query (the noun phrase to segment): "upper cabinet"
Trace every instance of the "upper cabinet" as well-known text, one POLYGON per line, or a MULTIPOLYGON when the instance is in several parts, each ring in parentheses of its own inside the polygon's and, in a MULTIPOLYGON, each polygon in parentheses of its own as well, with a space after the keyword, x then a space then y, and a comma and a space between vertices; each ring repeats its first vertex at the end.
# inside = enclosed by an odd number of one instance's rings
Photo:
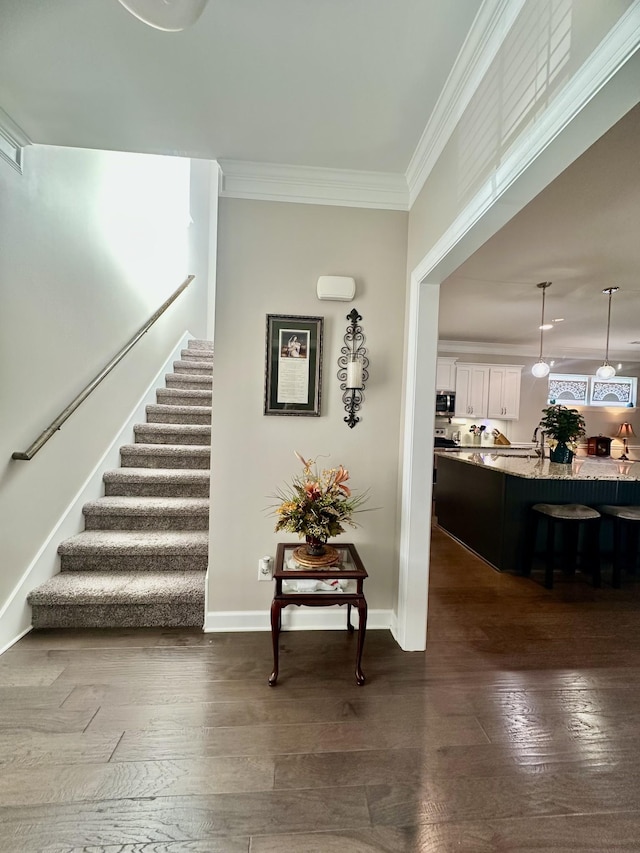
POLYGON ((490 369, 488 409, 488 418, 519 419, 521 375, 522 368, 513 366, 497 366, 490 369))
POLYGON ((478 418, 487 417, 488 403, 489 373, 489 366, 466 363, 458 363, 456 371, 456 388, 455 415, 459 417, 474 417, 478 418))
POLYGON ((508 420, 519 418, 520 390, 522 365, 499 365, 464 363, 458 362, 456 366, 456 402, 455 415, 459 417, 490 418, 508 420))
POLYGON ((437 357, 436 384, 436 392, 453 392, 456 388, 456 358, 448 357, 437 357))

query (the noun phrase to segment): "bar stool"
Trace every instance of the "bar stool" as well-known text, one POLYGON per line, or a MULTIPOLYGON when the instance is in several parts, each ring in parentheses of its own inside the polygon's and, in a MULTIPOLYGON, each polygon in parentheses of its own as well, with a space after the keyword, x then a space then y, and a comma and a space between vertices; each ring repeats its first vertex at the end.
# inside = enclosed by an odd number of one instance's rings
POLYGON ((550 504, 540 503, 533 506, 526 553, 526 564, 523 574, 528 577, 531 573, 539 519, 546 519, 545 588, 552 589, 553 585, 556 551, 555 547, 556 527, 561 527, 564 561, 566 567, 570 566, 573 572, 577 567, 579 556, 579 541, 580 525, 585 524, 585 539, 583 553, 586 551, 585 566, 591 575, 593 586, 599 587, 601 583, 599 553, 599 533, 601 514, 593 508, 578 504, 550 504))
POLYGON ((625 562, 630 571, 634 574, 638 555, 638 545, 640 529, 640 506, 626 506, 604 505, 598 508, 602 514, 613 519, 613 559, 612 586, 618 589, 621 585, 621 577, 625 562))

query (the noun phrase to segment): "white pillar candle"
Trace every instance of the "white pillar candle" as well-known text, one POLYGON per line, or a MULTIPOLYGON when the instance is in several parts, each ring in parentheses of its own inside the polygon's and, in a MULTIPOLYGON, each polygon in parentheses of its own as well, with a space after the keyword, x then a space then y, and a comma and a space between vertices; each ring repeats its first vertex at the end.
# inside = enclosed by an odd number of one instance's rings
POLYGON ((356 355, 350 356, 350 360, 347 364, 347 370, 346 387, 349 389, 358 389, 362 388, 363 382, 363 363, 356 355))

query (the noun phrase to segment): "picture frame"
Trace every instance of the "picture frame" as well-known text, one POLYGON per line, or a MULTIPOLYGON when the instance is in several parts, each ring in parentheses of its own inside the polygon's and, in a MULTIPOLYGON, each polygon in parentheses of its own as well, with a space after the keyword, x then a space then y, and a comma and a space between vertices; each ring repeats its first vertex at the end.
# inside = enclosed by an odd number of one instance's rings
POLYGON ((323 317, 267 314, 266 321, 264 415, 320 416, 322 368, 323 317))

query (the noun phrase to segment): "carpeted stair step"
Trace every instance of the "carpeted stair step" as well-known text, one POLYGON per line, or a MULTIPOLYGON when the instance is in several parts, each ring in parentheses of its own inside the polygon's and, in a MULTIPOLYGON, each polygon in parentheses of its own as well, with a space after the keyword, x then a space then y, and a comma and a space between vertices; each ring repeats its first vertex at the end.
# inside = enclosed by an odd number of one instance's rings
POLYGON ((211 390, 212 386, 212 376, 206 376, 198 374, 192 375, 185 373, 170 373, 165 375, 165 383, 167 388, 176 388, 188 390, 211 390))
POLYGON ((132 445, 125 445, 120 448, 121 467, 147 468, 189 468, 210 469, 211 445, 163 444, 148 444, 136 443, 132 445))
POLYGON ((209 496, 210 482, 210 469, 185 469, 119 468, 105 473, 103 477, 105 488, 105 496, 121 496, 196 497, 205 498, 209 496))
POLYGON ((213 360, 213 350, 182 349, 180 354, 182 360, 201 360, 211 364, 213 360))
POLYGON ((146 406, 146 413, 147 423, 167 423, 176 424, 180 423, 189 424, 211 424, 211 407, 201 406, 183 406, 171 405, 151 404, 146 406))
POLYGON ((204 498, 146 497, 117 496, 119 497, 104 497, 87 503, 82 507, 85 520, 85 530, 138 530, 159 531, 208 530, 209 514, 209 500, 204 498))
POLYGON ((211 407, 212 401, 212 394, 211 390, 164 388, 166 389, 158 388, 156 392, 157 403, 162 405, 193 406, 198 406, 211 407))
POLYGON ((189 350, 195 350, 208 352, 213 353, 213 343, 208 340, 194 339, 190 339, 187 344, 189 350))
POLYGON ((213 368, 213 360, 208 361, 192 360, 187 359, 183 361, 174 361, 173 363, 174 373, 186 373, 190 375, 200 375, 208 376, 212 374, 213 368))
POLYGON ((207 567, 209 531, 162 531, 92 530, 82 532, 62 542, 58 548, 62 572, 95 571, 99 572, 116 571, 160 572, 183 571, 205 571, 207 567))
POLYGON ((134 425, 135 442, 144 444, 181 445, 208 445, 211 440, 211 425, 150 423, 152 424, 138 424, 134 425))
POLYGON ((59 574, 30 593, 28 600, 32 607, 33 628, 40 629, 54 627, 165 627, 180 626, 199 627, 203 626, 205 574, 199 571, 145 572, 139 573, 125 572, 84 572, 59 574))

